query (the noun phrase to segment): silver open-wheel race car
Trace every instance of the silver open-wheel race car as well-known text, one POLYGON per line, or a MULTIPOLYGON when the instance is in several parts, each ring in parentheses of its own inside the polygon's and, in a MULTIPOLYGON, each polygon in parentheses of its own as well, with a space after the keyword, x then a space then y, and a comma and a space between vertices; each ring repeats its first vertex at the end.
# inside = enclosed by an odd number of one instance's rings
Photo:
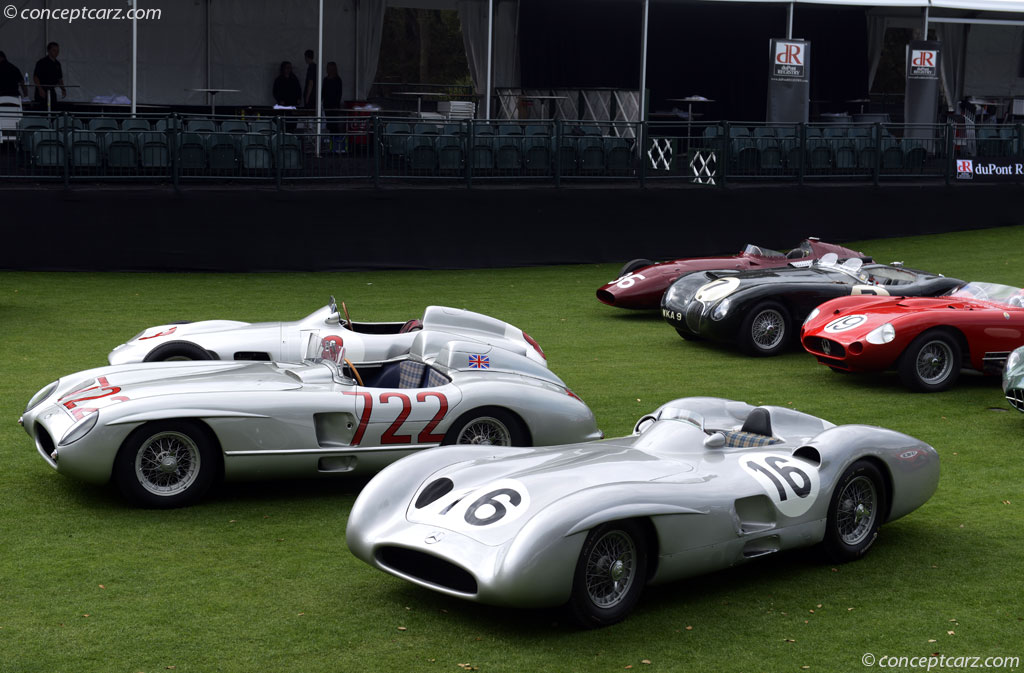
POLYGON ((495 605, 529 607, 568 605, 573 616, 586 627, 609 624, 624 618, 637 603, 644 586, 713 571, 790 548, 819 544, 837 562, 859 559, 874 542, 880 524, 902 517, 925 503, 937 488, 940 461, 933 447, 898 432, 868 425, 837 425, 791 409, 696 396, 672 401, 639 420, 632 437, 546 448, 494 448, 442 447, 402 459, 379 473, 360 493, 348 518, 347 541, 354 554, 367 563, 400 578, 449 595, 495 605))
POLYGON ((546 363, 540 344, 522 330, 506 322, 472 311, 440 306, 428 306, 422 317, 401 322, 353 322, 343 301, 340 308, 332 295, 328 304, 297 321, 248 323, 228 320, 213 320, 165 324, 145 329, 127 342, 116 347, 109 353, 108 360, 111 365, 174 360, 225 360, 297 362, 301 360, 310 334, 315 332, 324 337, 332 337, 342 343, 350 360, 357 363, 386 360, 407 354, 419 331, 445 334, 448 338, 431 342, 442 344, 453 339, 494 345, 524 356, 540 364, 546 363))
POLYGON ((311 334, 304 364, 261 362, 165 362, 102 367, 64 376, 33 395, 20 421, 48 464, 62 474, 97 484, 113 480, 132 501, 150 507, 174 507, 194 503, 218 477, 231 480, 321 476, 372 472, 413 451, 445 444, 547 445, 601 438, 592 411, 549 368, 519 353, 483 343, 455 340, 440 331, 418 331, 406 352, 390 360, 352 364, 337 336, 311 334))

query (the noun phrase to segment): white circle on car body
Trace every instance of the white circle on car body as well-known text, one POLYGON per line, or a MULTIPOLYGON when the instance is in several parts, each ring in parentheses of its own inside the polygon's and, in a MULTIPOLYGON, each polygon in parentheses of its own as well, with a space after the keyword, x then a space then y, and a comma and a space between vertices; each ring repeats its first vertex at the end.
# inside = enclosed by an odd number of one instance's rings
POLYGON ((759 483, 778 511, 788 517, 797 517, 807 512, 818 498, 820 491, 820 480, 817 467, 802 459, 769 452, 743 453, 739 458, 740 466, 759 483))
POLYGON ((523 483, 514 479, 500 479, 469 489, 455 489, 418 511, 414 508, 410 512, 410 521, 418 522, 463 532, 484 528, 501 526, 512 522, 519 518, 530 508, 529 492, 523 483))
POLYGON ((825 326, 824 331, 830 333, 836 333, 849 330, 859 326, 867 321, 867 316, 863 314, 855 314, 839 318, 829 323, 825 326))
POLYGON ((702 302, 712 302, 717 301, 727 296, 736 290, 740 283, 739 278, 732 276, 717 279, 700 287, 695 294, 695 299, 702 302))

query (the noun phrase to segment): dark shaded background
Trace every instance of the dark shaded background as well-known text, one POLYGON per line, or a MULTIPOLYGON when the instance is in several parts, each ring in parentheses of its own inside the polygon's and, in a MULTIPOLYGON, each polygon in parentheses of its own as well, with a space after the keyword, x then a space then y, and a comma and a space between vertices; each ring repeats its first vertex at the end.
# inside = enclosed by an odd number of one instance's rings
MULTIPOLYGON (((765 119, 769 38, 785 36, 786 6, 742 3, 676 3, 651 1, 649 16, 648 85, 652 98, 650 111, 665 110, 684 105, 665 100, 699 94, 717 102, 700 107, 706 118, 761 122, 765 119)), ((638 1, 548 0, 520 0, 520 52, 523 88, 587 88, 608 87, 634 89, 639 88, 642 5, 638 1)), ((811 98, 827 101, 818 105, 818 112, 849 110, 847 100, 867 97, 868 58, 866 17, 864 8, 799 6, 795 8, 793 37, 812 41, 811 98)))

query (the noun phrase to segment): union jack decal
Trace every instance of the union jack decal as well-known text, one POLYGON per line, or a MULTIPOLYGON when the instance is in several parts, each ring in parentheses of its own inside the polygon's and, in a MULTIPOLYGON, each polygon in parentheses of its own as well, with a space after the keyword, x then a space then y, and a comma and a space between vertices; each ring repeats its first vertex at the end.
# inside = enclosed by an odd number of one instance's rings
POLYGON ((470 368, 481 369, 486 369, 490 367, 489 357, 485 355, 470 355, 468 358, 468 363, 470 368))

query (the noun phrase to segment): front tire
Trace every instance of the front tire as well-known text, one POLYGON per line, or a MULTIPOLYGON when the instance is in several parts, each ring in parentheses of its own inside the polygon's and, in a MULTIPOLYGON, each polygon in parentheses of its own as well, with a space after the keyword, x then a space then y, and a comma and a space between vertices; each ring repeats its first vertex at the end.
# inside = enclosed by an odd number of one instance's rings
POLYGON ((790 339, 792 321, 787 309, 776 302, 766 301, 758 304, 748 313, 741 326, 739 337, 739 344, 742 350, 750 355, 759 356, 773 356, 782 352, 786 347, 790 339))
POLYGON ((907 387, 920 392, 939 392, 950 388, 959 377, 961 366, 961 352, 960 345, 954 337, 945 331, 933 330, 917 337, 907 348, 900 359, 899 372, 901 380, 907 387))
POLYGON ((148 362, 174 361, 212 360, 213 356, 210 352, 193 343, 184 341, 178 341, 163 344, 155 348, 146 355, 143 361, 148 362))
POLYGON ((194 504, 213 483, 219 466, 217 449, 205 428, 192 421, 165 421, 146 424, 133 432, 125 441, 115 458, 113 469, 114 481, 126 498, 142 506, 152 508, 175 508, 194 504))
POLYGON ((585 541, 576 566, 568 609, 573 619, 586 629, 610 625, 623 620, 632 610, 638 602, 646 581, 647 573, 646 535, 640 525, 633 521, 619 521, 603 524, 591 530, 585 541))
POLYGON ((450 428, 444 438, 444 445, 467 444, 502 446, 530 446, 529 436, 520 420, 509 411, 495 407, 483 407, 463 414, 450 428))
POLYGON ((870 461, 860 459, 848 467, 836 484, 827 514, 825 535, 823 545, 826 555, 834 562, 843 563, 859 559, 865 555, 877 537, 878 529, 886 515, 888 499, 884 479, 878 467, 870 461))

